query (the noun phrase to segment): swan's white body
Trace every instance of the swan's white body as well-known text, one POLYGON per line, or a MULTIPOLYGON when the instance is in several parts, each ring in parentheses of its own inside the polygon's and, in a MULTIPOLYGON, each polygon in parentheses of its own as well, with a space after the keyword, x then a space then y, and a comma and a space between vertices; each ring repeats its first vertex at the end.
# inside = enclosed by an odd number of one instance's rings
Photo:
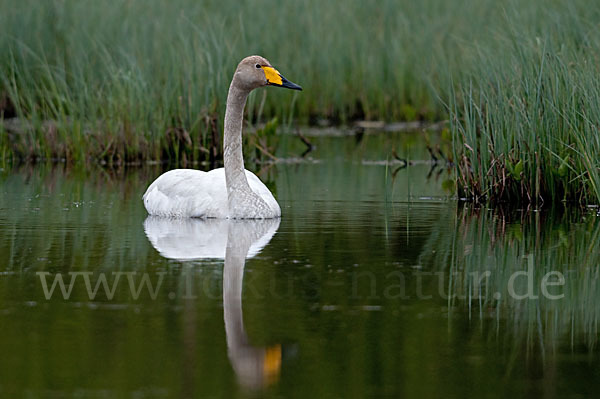
MULTIPOLYGON (((172 217, 219 218, 219 219, 230 218, 227 188, 224 167, 207 172, 190 169, 177 169, 169 171, 160 176, 150 185, 143 197, 144 204, 149 214, 157 216, 172 217)), ((271 212, 267 214, 260 212, 264 209, 255 203, 251 202, 256 200, 251 196, 244 202, 245 218, 256 219, 278 217, 282 214, 279 205, 269 190, 255 174, 245 169, 245 174, 249 187, 268 207, 271 212)))
POLYGON ((188 169, 180 169, 167 172, 157 178, 149 187, 143 197, 144 205, 150 215, 166 217, 187 217, 241 219, 265 219, 281 217, 281 210, 274 197, 256 175, 244 169, 242 150, 242 136, 243 114, 246 100, 251 90, 268 85, 273 85, 301 90, 301 87, 286 80, 264 58, 257 56, 250 56, 241 61, 236 70, 229 89, 224 124, 224 168, 214 170, 207 172, 188 169))

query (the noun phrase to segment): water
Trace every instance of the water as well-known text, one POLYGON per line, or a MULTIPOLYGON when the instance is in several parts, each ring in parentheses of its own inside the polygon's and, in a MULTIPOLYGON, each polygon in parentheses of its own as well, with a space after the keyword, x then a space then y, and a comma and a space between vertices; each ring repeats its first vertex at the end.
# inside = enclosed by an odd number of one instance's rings
MULTIPOLYGON (((283 210, 281 222, 171 221, 148 219, 140 198, 147 185, 161 171, 149 168, 110 172, 93 168, 81 171, 29 166, 1 173, 0 188, 0 396, 4 397, 127 398, 238 397, 358 398, 369 397, 588 397, 599 390, 598 321, 600 313, 599 260, 600 224, 594 210, 542 212, 476 210, 448 198, 447 174, 422 162, 396 171, 401 163, 385 166, 392 147, 409 159, 428 159, 418 136, 394 135, 353 138, 314 138, 317 148, 306 161, 284 163, 261 170, 261 177, 277 195, 283 210), (100 279, 106 278, 108 293, 102 285, 92 300, 85 279, 93 290, 100 279), (48 295, 56 275, 64 279, 67 295, 58 286, 48 295)), ((279 155, 298 155, 303 150, 291 137, 279 155)))

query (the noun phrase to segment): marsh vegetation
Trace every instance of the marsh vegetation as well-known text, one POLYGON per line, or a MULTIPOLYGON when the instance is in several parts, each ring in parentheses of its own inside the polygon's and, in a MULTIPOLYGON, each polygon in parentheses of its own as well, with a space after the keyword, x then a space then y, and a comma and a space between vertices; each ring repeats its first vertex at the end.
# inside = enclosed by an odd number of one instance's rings
MULTIPOLYGON (((457 195, 474 200, 534 204, 563 201, 597 203, 600 199, 599 150, 600 97, 598 65, 600 5, 585 0, 520 2, 515 0, 343 1, 322 2, 307 0, 285 3, 262 0, 244 2, 175 0, 167 6, 162 1, 116 0, 108 5, 92 1, 0 1, 2 34, 0 41, 0 157, 5 164, 11 160, 62 159, 75 163, 90 161, 112 164, 153 160, 188 164, 219 159, 225 98, 231 74, 242 55, 262 53, 287 76, 305 88, 299 95, 275 89, 261 90, 251 97, 246 113, 251 132, 277 116, 276 132, 290 131, 289 127, 322 124, 347 125, 356 120, 412 121, 447 121, 454 151, 447 156, 456 173, 457 195)), ((275 151, 277 137, 262 138, 250 133, 246 144, 263 155, 275 151)))

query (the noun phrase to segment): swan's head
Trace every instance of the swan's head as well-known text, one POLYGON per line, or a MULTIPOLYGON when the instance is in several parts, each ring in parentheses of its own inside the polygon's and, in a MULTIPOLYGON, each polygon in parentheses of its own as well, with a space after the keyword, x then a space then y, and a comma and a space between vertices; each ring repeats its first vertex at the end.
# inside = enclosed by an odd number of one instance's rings
POLYGON ((239 64, 236 70, 234 77, 236 84, 248 90, 252 90, 256 88, 269 85, 297 90, 302 90, 301 86, 291 82, 285 78, 272 66, 268 60, 260 56, 250 56, 243 59, 239 64))

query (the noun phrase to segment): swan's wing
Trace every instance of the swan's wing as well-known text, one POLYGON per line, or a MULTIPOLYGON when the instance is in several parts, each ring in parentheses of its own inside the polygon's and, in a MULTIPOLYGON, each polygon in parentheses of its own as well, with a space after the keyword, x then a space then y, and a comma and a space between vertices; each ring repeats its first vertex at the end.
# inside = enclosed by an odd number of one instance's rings
POLYGON ((149 187, 143 197, 144 204, 149 214, 158 216, 177 217, 227 217, 227 198, 224 169, 220 168, 207 172, 190 169, 176 169, 165 173, 157 178, 149 187))
POLYGON ((270 191, 262 181, 253 173, 245 169, 247 179, 250 187, 253 191, 267 203, 267 205, 276 212, 276 216, 281 216, 281 211, 279 205, 274 197, 270 191))

